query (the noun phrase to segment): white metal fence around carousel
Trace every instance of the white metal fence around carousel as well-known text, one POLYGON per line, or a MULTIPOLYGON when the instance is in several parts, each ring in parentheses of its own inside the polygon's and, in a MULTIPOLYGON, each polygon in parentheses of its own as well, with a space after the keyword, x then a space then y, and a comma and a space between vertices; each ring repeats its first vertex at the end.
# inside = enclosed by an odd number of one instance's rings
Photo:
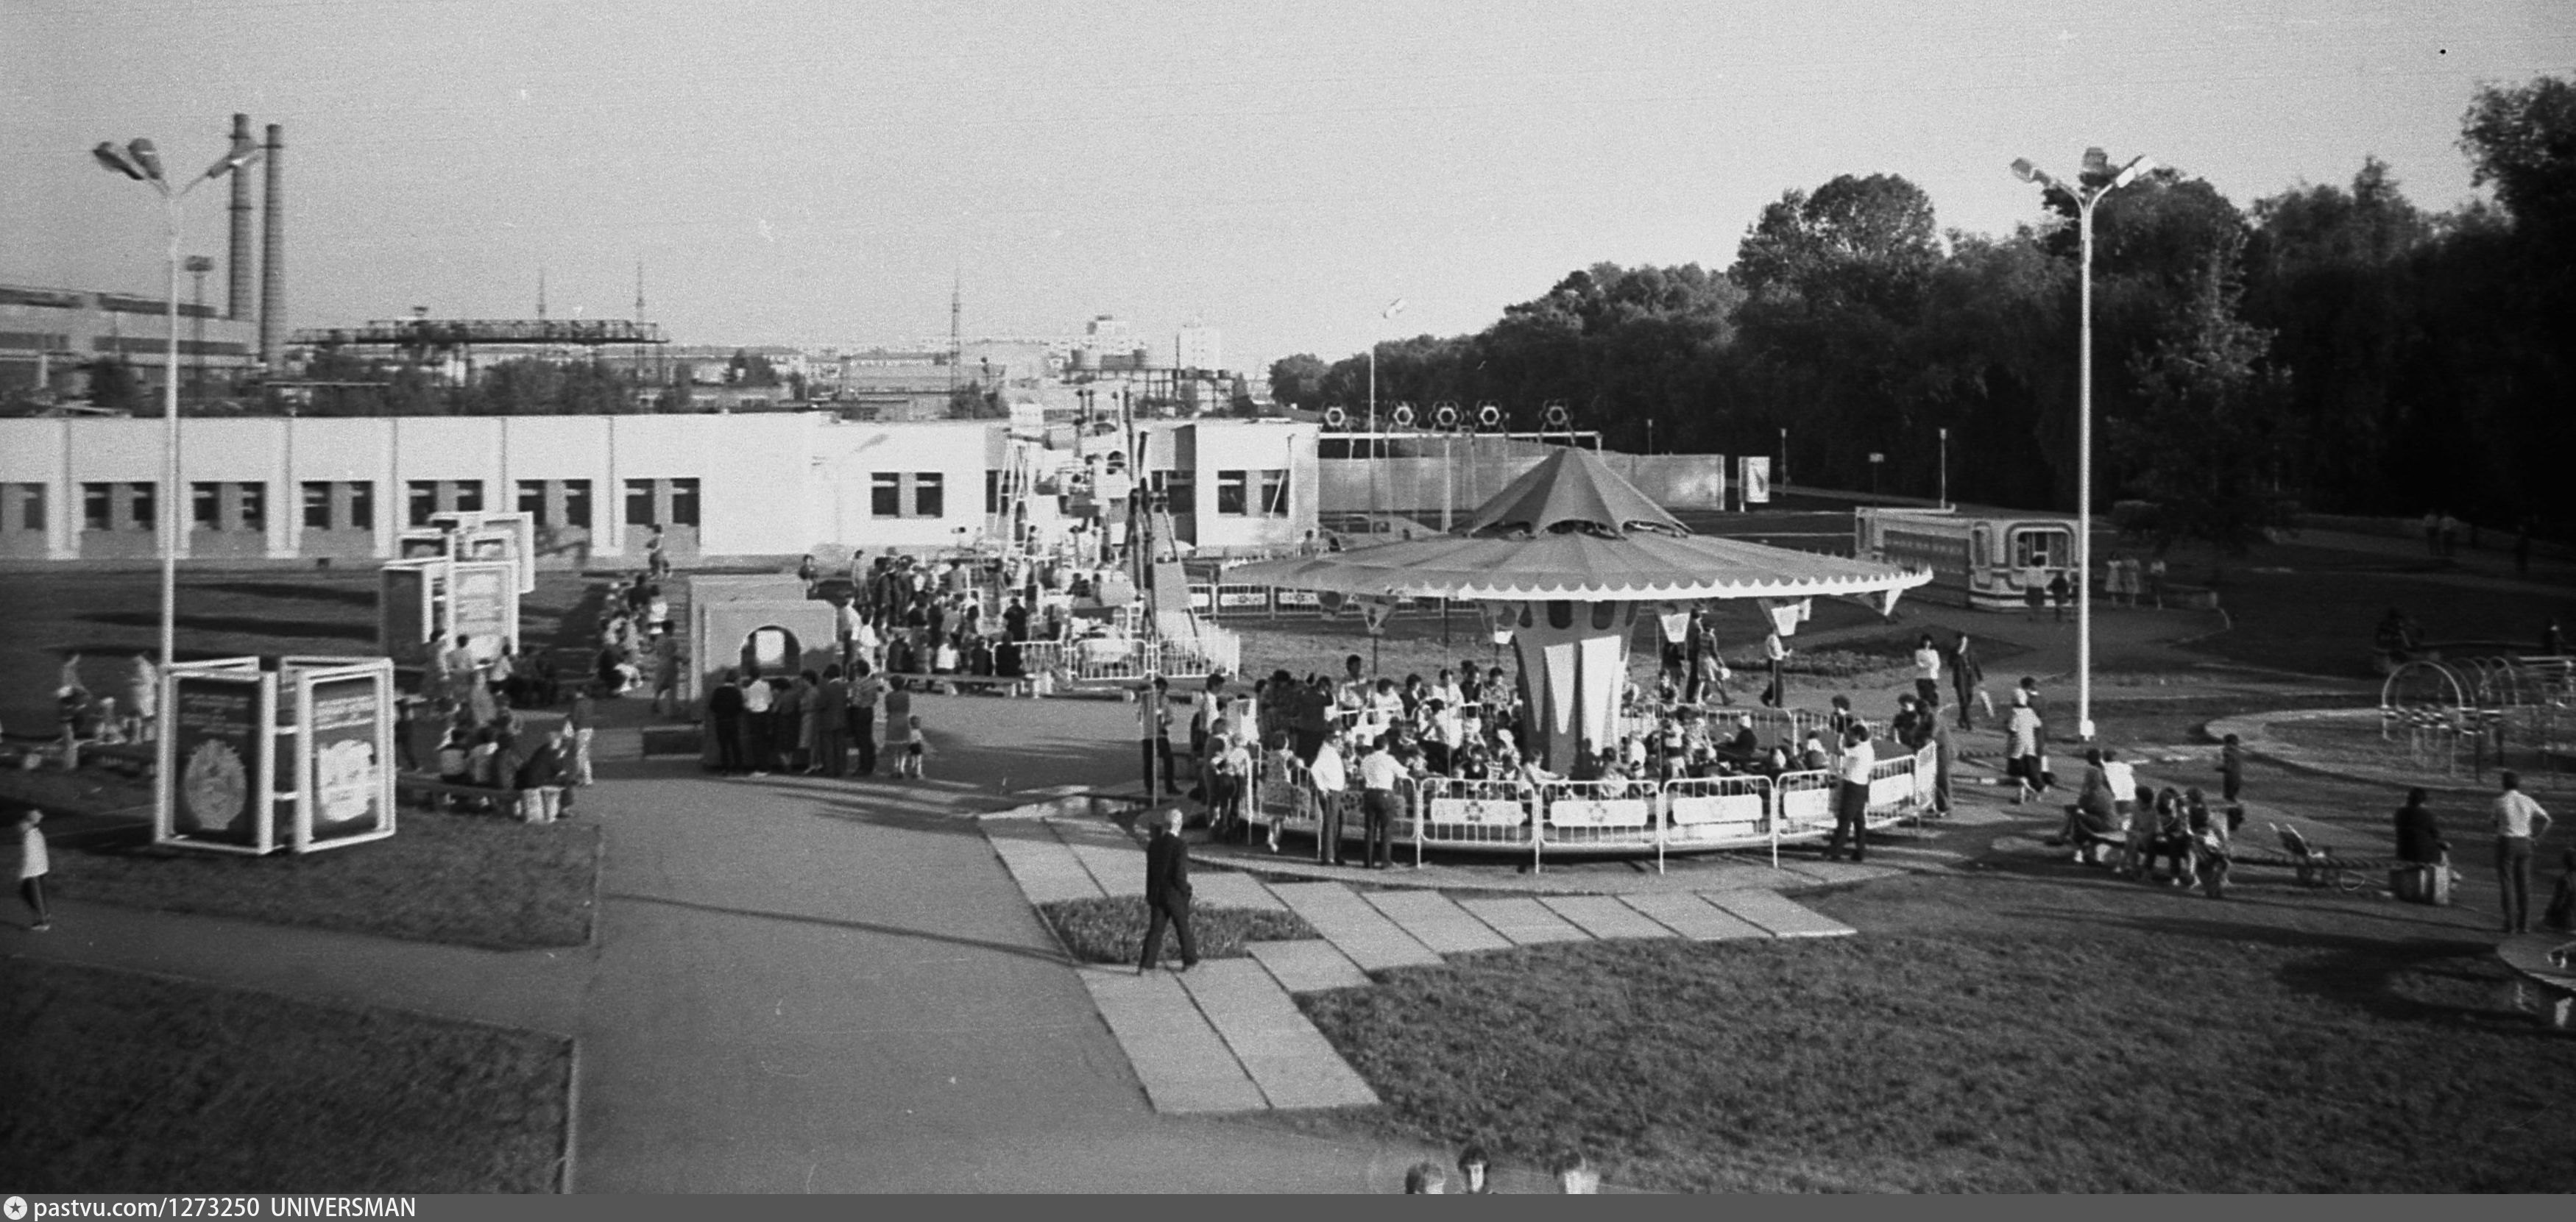
POLYGON ((1061 641, 1034 641, 1021 644, 1022 667, 1027 675, 1049 677, 1046 687, 1113 684, 1133 686, 1159 676, 1176 682, 1201 678, 1220 670, 1230 674, 1239 672, 1241 637, 1229 631, 1210 627, 1196 638, 1100 636, 1061 641))
MULTIPOLYGON (((1555 781, 1536 784, 1518 778, 1475 780, 1433 776, 1399 782, 1400 812, 1390 830, 1393 841, 1411 841, 1417 868, 1430 848, 1529 852, 1533 870, 1542 869, 1548 851, 1589 855, 1606 850, 1654 851, 1660 873, 1667 853, 1769 848, 1776 868, 1780 843, 1823 837, 1834 829, 1835 773, 1803 770, 1774 777, 1752 774, 1656 781, 1555 781)), ((1307 767, 1293 756, 1272 752, 1256 768, 1253 807, 1257 821, 1321 840, 1325 802, 1338 805, 1342 840, 1365 836, 1360 793, 1347 789, 1327 798, 1316 791, 1307 767)), ((1872 828, 1921 817, 1933 807, 1939 763, 1933 747, 1880 760, 1872 767, 1866 821, 1872 828)))

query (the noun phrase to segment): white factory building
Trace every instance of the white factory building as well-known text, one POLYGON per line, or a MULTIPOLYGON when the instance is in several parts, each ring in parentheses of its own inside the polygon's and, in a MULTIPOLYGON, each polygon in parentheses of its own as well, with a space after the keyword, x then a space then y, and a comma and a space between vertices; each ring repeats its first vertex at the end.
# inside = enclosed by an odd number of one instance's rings
MULTIPOLYGON (((818 413, 510 417, 196 418, 182 420, 183 559, 203 563, 370 561, 395 557, 397 534, 445 510, 522 511, 535 517, 541 564, 557 567, 638 565, 651 527, 660 525, 675 558, 774 560, 812 551, 928 551, 1008 534, 1014 487, 1031 489, 1019 510, 1042 535, 1064 530, 1083 504, 1053 473, 1078 460, 1069 426, 1039 438, 1000 421, 856 422, 818 413)), ((153 418, 0 419, 0 562, 149 561, 156 558, 163 422, 153 418)), ((1159 420, 1142 423, 1145 476, 1169 493, 1172 532, 1204 554, 1276 552, 1316 528, 1316 431, 1313 425, 1269 420, 1159 420)), ((1123 446, 1114 435, 1082 441, 1082 454, 1123 446)))

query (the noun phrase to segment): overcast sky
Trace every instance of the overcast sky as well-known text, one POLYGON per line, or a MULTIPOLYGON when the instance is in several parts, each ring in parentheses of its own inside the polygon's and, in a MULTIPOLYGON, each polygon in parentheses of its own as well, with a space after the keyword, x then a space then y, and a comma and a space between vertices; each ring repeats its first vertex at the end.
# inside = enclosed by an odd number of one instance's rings
MULTIPOLYGON (((158 293, 162 247, 150 192, 94 166, 89 145, 147 134, 190 173, 221 152, 231 112, 285 125, 290 325, 341 325, 427 307, 437 316, 528 317, 543 266, 551 314, 631 317, 640 258, 650 316, 686 343, 852 343, 945 334, 951 277, 963 274, 968 334, 1057 334, 1111 312, 1160 344, 1192 317, 1224 329, 1228 363, 1244 367, 1298 350, 1345 356, 1378 336, 1471 331, 1593 261, 1724 266, 1763 203, 1845 172, 1897 172, 1929 191, 1944 227, 2001 233, 2039 210, 2005 167, 2017 155, 2070 171, 2088 143, 2182 167, 2242 203, 2302 182, 2346 182, 2367 153, 2386 159, 2416 202, 2440 209, 2472 194, 2456 131, 2473 87, 2576 68, 2576 6, 2567 1, 2306 3, 2212 0, 2042 6, 1979 0, 1808 3, 1193 3, 549 2, 545 0, 0 0, 0 282, 158 293)), ((186 252, 224 255, 224 188, 216 183, 187 201, 186 252)))

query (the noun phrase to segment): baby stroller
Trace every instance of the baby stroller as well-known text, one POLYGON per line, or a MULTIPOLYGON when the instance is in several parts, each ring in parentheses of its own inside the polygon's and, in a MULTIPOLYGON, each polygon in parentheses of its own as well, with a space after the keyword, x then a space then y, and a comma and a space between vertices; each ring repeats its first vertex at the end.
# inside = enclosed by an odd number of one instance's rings
POLYGON ((2312 846, 2296 828, 2275 823, 2270 825, 2277 836, 2285 853, 2291 858, 2298 882, 2304 886, 2331 887, 2342 893, 2356 893, 2369 884, 2358 863, 2338 858, 2328 851, 2312 846))

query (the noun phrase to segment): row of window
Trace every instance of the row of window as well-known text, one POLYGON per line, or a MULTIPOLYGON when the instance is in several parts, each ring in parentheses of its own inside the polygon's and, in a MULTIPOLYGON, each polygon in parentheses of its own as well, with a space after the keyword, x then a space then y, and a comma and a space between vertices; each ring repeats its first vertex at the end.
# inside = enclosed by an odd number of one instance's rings
MULTIPOLYGON (((267 529, 267 485, 261 482, 201 481, 189 484, 191 519, 197 529, 257 532, 267 529)), ((86 482, 80 485, 83 530, 156 530, 158 485, 153 482, 86 482)), ((375 528, 375 483, 369 482, 306 481, 300 485, 302 522, 304 529, 370 531, 375 528)), ((633 526, 700 524, 700 481, 694 478, 625 480, 626 521, 633 526)), ((541 529, 557 525, 588 530, 593 524, 591 481, 585 480, 517 480, 517 509, 541 529)), ((478 512, 486 507, 482 480, 406 482, 406 522, 413 528, 428 527, 434 514, 447 511, 478 512)), ((41 532, 49 526, 47 486, 40 483, 0 484, 0 530, 41 532)), ((937 509, 936 476, 932 476, 927 503, 937 509)))
MULTIPOLYGON (((266 530, 268 489, 262 482, 208 482, 190 484, 192 520, 200 530, 266 530)), ((367 481, 306 481, 300 485, 304 529, 370 531, 375 527, 375 483, 367 481)), ((92 531, 156 529, 156 484, 94 482, 81 484, 83 529, 92 531)), ((693 478, 624 480, 625 522, 636 526, 700 524, 700 480, 693 478)), ((529 515, 536 528, 592 528, 592 480, 516 480, 516 511, 529 515)), ((1216 471, 1215 511, 1218 515, 1284 517, 1289 515, 1289 472, 1285 469, 1216 471)), ((871 475, 871 516, 883 518, 944 518, 945 479, 939 472, 879 473, 871 475)), ((487 508, 483 480, 416 480, 405 483, 405 522, 412 528, 425 528, 439 512, 479 512, 487 508)), ((7 485, 0 529, 42 531, 47 524, 45 484, 7 485)), ((1150 472, 1150 483, 1176 512, 1189 513, 1196 504, 1195 474, 1177 469, 1150 472)), ((986 472, 986 512, 1000 512, 1000 472, 986 472)))
MULTIPOLYGON (((1287 469, 1217 470, 1215 513, 1222 516, 1285 517, 1291 515, 1289 473, 1287 469)), ((1197 502, 1195 473, 1187 470, 1161 469, 1147 472, 1148 483, 1172 513, 1195 514, 1197 502)), ((885 507, 902 503, 896 476, 878 474, 874 516, 904 516, 885 507), (890 488, 895 499, 888 500, 890 488)), ((986 471, 985 510, 989 515, 1003 513, 1000 471, 986 471)), ((937 475, 915 476, 932 481, 935 495, 937 475)))

